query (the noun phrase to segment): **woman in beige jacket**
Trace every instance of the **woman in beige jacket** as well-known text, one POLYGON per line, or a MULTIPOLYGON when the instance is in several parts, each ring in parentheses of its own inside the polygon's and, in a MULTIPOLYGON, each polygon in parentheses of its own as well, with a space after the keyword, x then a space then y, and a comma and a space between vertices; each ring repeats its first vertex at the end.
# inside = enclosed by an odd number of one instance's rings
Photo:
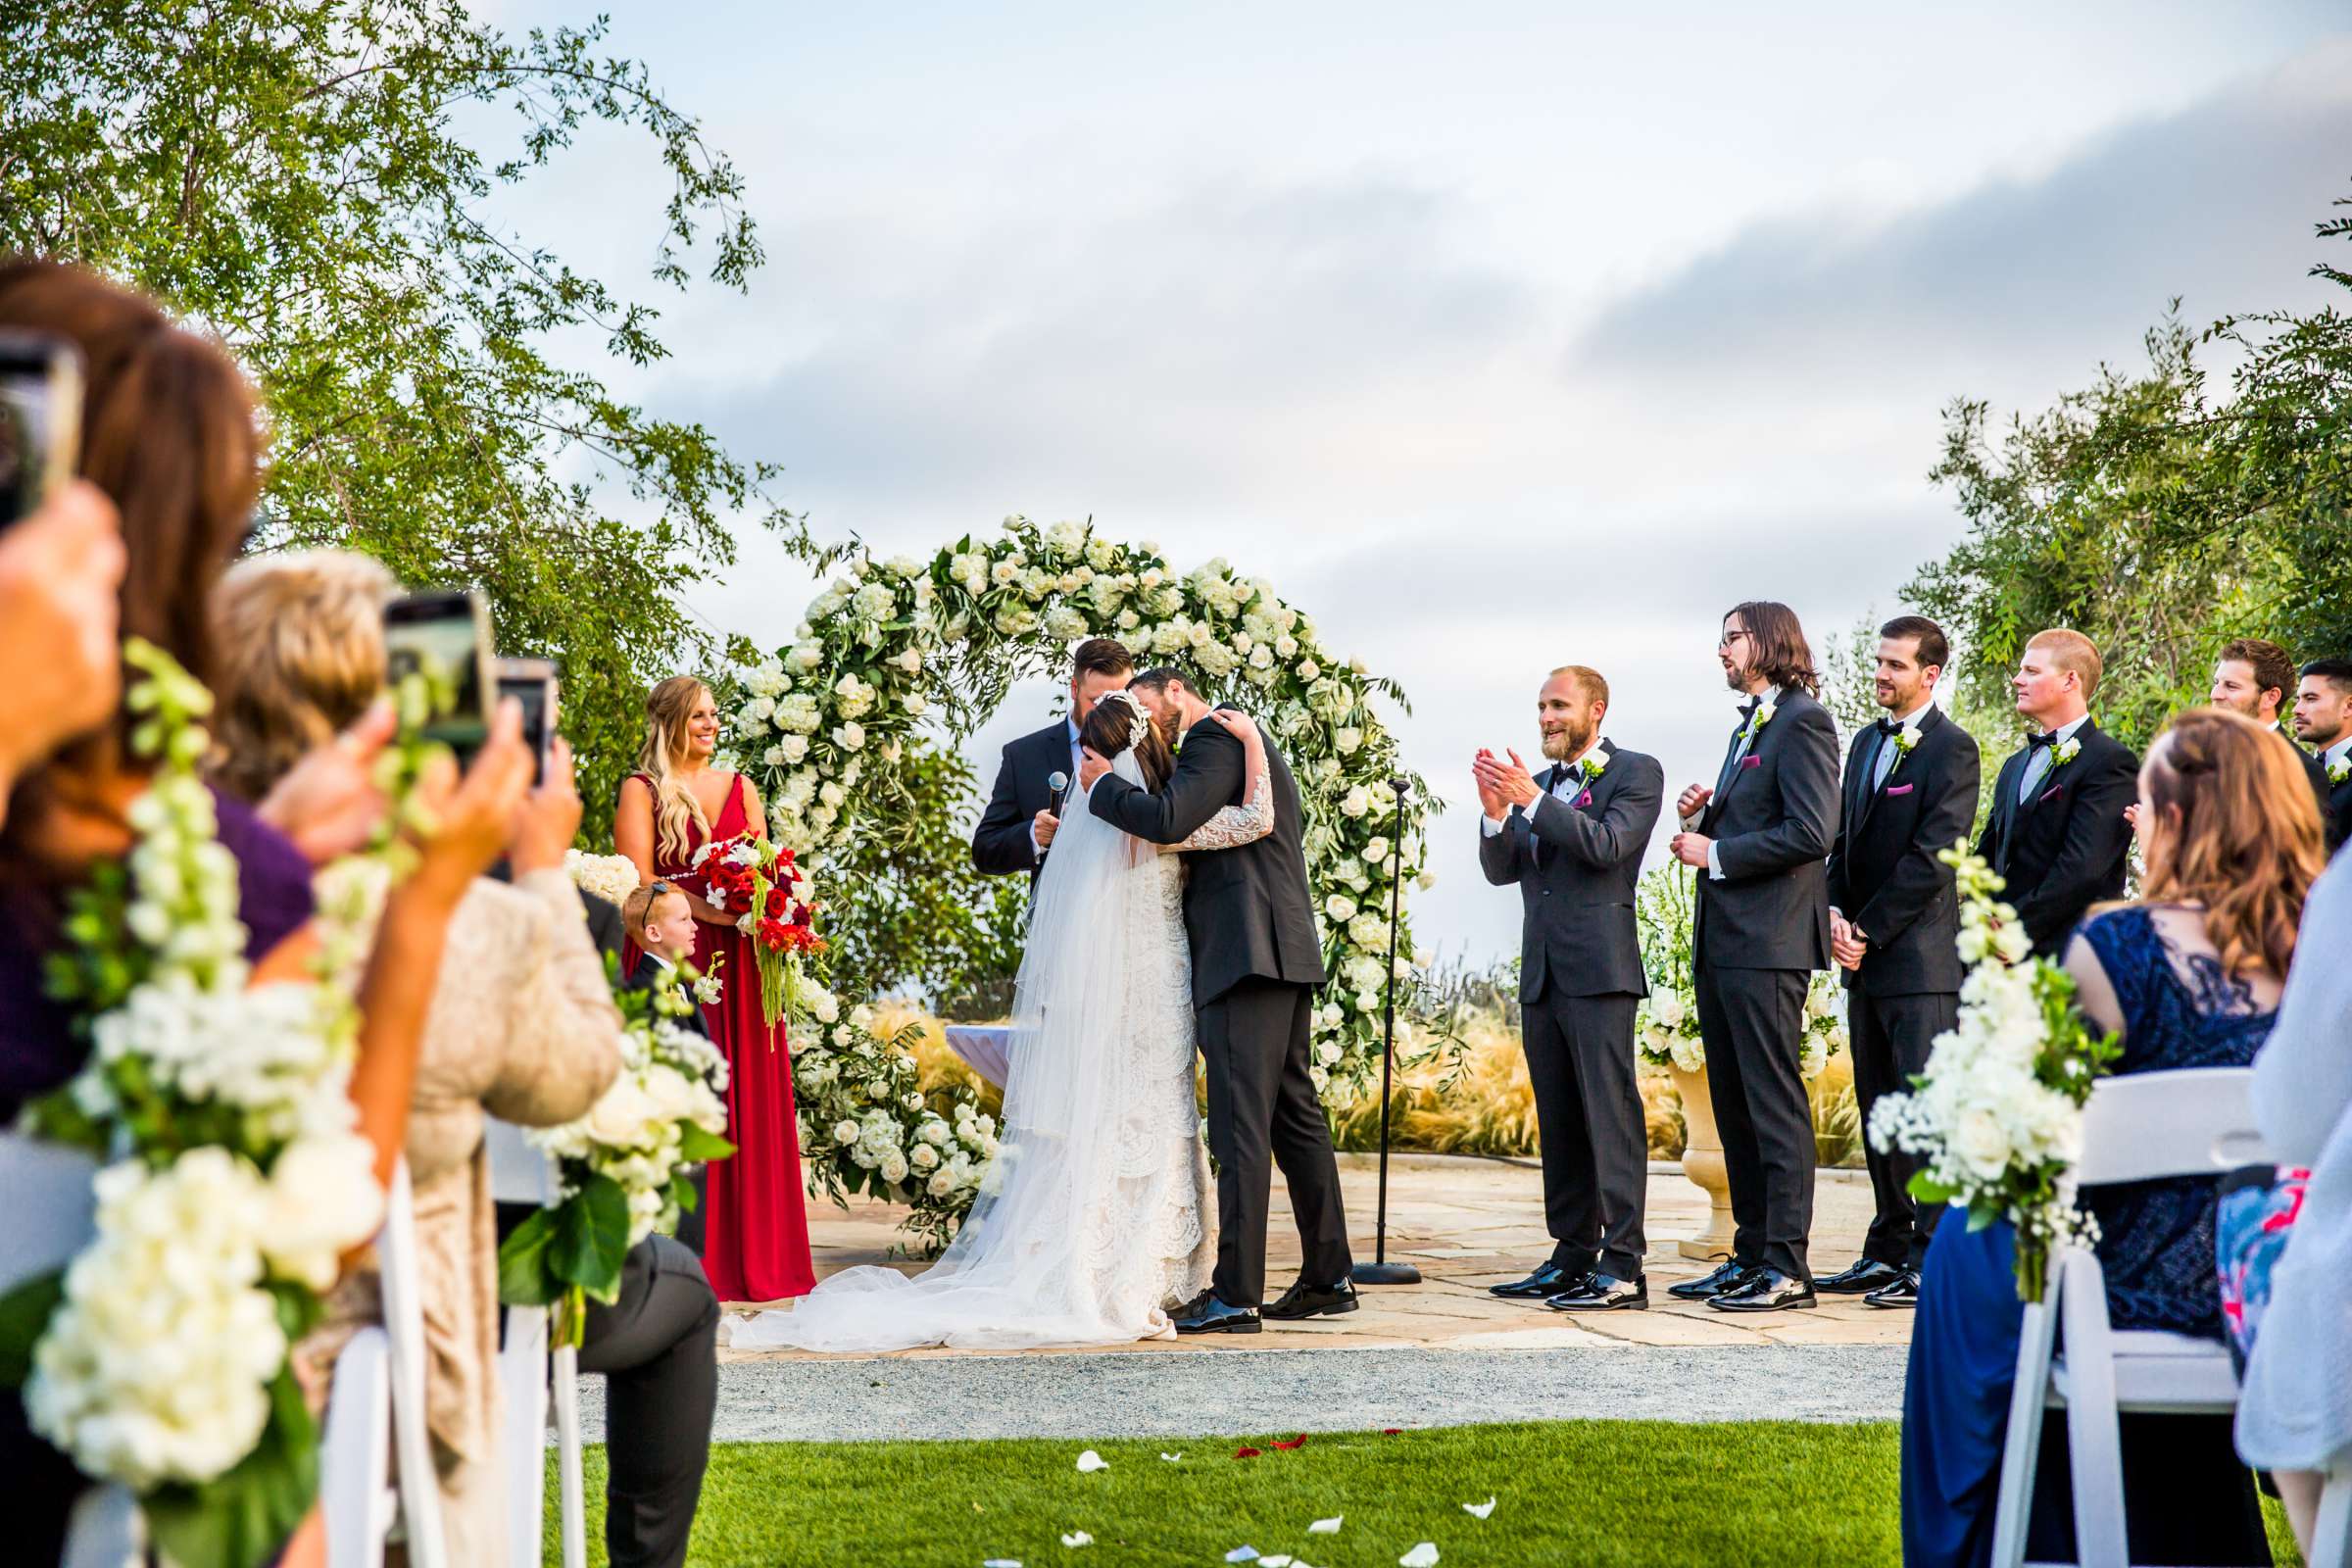
MULTIPOLYGON (((414 1199, 426 1354, 426 1398, 452 1562, 494 1568, 505 1562, 504 1492, 508 1484, 539 1486, 539 1476, 504 1478, 499 1461, 497 1247, 484 1134, 486 1114, 530 1127, 560 1124, 583 1116, 619 1071, 621 1021, 564 860, 582 814, 562 742, 515 822, 509 848, 513 884, 478 880, 459 905, 424 1032, 405 1147, 414 1199)), ((320 552, 256 558, 231 569, 215 598, 225 651, 216 781, 229 792, 257 799, 318 738, 337 735, 377 699, 386 680, 380 611, 397 588, 382 567, 365 556, 320 552)), ((357 1328, 380 1317, 375 1273, 363 1268, 335 1293, 326 1325, 302 1348, 305 1362, 323 1368, 357 1328)))

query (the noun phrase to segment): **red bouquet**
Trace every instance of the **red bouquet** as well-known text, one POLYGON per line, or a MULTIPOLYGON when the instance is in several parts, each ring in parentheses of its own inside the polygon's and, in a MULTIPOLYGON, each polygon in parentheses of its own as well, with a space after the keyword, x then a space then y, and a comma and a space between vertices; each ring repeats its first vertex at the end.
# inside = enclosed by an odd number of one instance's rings
POLYGON ((747 833, 734 839, 712 842, 697 854, 693 866, 703 897, 716 908, 735 914, 738 928, 751 938, 754 957, 760 976, 763 1017, 771 1027, 789 1012, 795 1012, 802 956, 823 953, 825 945, 812 926, 818 907, 811 880, 798 865, 795 854, 747 833))

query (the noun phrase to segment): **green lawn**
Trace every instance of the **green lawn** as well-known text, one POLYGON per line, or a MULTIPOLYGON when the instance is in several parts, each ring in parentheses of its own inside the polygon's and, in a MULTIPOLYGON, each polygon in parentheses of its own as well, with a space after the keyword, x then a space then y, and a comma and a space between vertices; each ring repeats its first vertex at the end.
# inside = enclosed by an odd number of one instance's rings
MULTIPOLYGON (((1081 1568, 1102 1564, 1218 1564, 1243 1544, 1324 1568, 1386 1568, 1424 1540, 1438 1545, 1444 1564, 1894 1564, 1899 1560, 1894 1425, 1558 1423, 1309 1437, 1302 1448, 1237 1461, 1235 1439, 1095 1443, 1109 1469, 1082 1476, 1074 1465, 1086 1443, 1054 1441, 722 1446, 714 1450, 690 1559, 695 1568, 775 1568, 837 1564, 978 1567, 987 1558, 1081 1568), (1346 1520, 1338 1536, 1308 1536, 1307 1524, 1337 1514, 1346 1520), (1065 1549, 1060 1536, 1083 1530, 1094 1545, 1065 1549), (1460 1505, 1498 1499, 1483 1522, 1460 1505)), ((601 1565, 603 1452, 588 1451, 591 1561, 601 1565)), ((551 1470, 548 1516, 552 1554, 556 1512, 551 1470)))

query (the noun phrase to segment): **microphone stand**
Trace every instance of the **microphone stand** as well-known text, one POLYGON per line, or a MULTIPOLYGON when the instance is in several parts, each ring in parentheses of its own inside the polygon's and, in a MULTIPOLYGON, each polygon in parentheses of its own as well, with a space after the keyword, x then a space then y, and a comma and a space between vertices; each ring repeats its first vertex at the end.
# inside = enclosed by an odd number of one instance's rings
POLYGON ((1404 818, 1402 802, 1412 780, 1400 775, 1389 780, 1398 799, 1391 864, 1392 897, 1389 917, 1388 972, 1384 995, 1384 1042, 1375 1261, 1354 1264, 1350 1275, 1356 1285, 1411 1285, 1421 1283, 1420 1270, 1410 1263, 1389 1263, 1385 1254, 1389 1179, 1396 955, 1401 880, 1400 872, 1404 818))

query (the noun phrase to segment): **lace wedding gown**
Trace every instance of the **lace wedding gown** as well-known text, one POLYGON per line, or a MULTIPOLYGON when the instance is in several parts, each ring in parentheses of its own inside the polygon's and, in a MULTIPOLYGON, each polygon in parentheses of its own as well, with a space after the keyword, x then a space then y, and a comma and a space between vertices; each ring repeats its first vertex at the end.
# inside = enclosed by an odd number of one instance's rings
MULTIPOLYGON (((858 1266, 833 1275, 790 1308, 766 1311, 733 1326, 730 1348, 875 1351, 928 1346, 978 1348, 1111 1344, 1173 1337, 1165 1308, 1206 1289, 1215 1255, 1208 1174, 1195 1099, 1195 1029, 1179 858, 1124 835, 1079 804, 1066 810, 1039 882, 1027 952, 1018 977, 1000 1148, 971 1213, 938 1263, 912 1279, 887 1267, 858 1266)), ((1221 849, 1265 835, 1273 824, 1270 787, 1260 778, 1247 807, 1225 808, 1180 849, 1221 849)), ((1142 782, 1132 750, 1114 761, 1117 776, 1142 782)))

